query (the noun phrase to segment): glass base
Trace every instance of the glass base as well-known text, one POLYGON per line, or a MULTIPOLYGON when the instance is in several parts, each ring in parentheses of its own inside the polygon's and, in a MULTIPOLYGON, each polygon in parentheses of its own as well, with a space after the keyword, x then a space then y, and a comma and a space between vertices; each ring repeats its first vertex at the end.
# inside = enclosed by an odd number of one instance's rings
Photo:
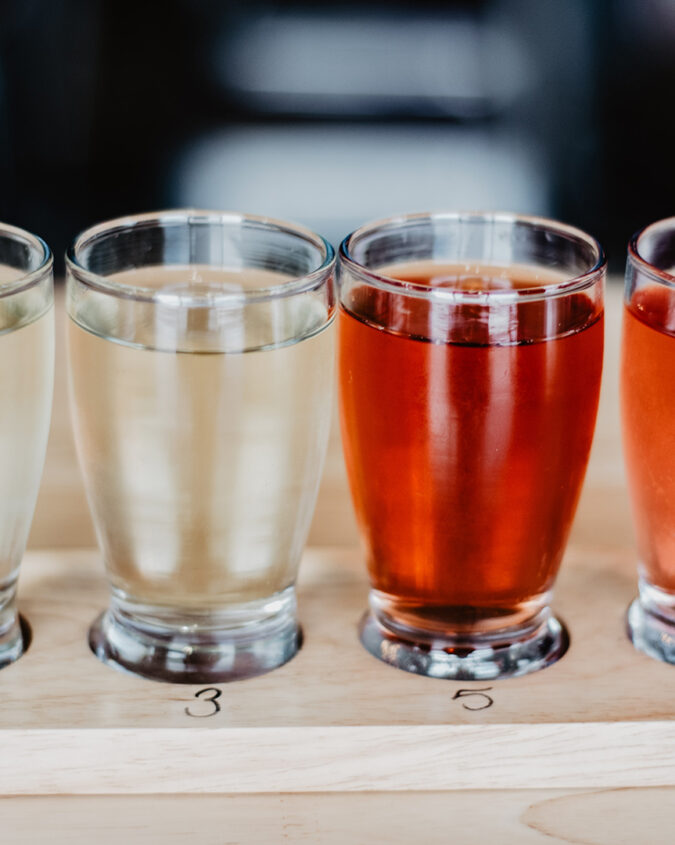
POLYGON ((16 661, 26 650, 30 642, 30 630, 26 622, 20 616, 17 611, 15 598, 16 592, 16 582, 10 585, 0 589, 0 669, 16 661))
POLYGON ((517 677, 545 668, 560 659, 568 649, 569 637, 563 624, 546 607, 537 617, 536 624, 472 636, 466 633, 457 638, 429 639, 427 632, 420 632, 419 640, 412 629, 406 638, 393 632, 380 622, 373 612, 369 612, 362 618, 359 629, 361 642, 370 653, 384 662, 408 672, 446 680, 480 681, 517 677))
POLYGON ((0 631, 0 669, 14 662, 27 650, 30 640, 30 630, 27 624, 23 618, 16 615, 10 627, 0 631))
POLYGON ((653 658, 667 663, 675 664, 675 596, 655 588, 646 581, 640 580, 640 596, 630 604, 627 614, 627 625, 628 635, 636 649, 653 658))
POLYGON ((262 601, 245 603, 220 611, 192 613, 138 604, 117 591, 113 593, 110 607, 96 619, 89 632, 89 647, 101 661, 119 670, 149 679, 173 683, 204 684, 227 682, 256 676, 275 669, 290 660, 301 646, 302 635, 296 620, 295 588, 291 587, 281 593, 262 601))

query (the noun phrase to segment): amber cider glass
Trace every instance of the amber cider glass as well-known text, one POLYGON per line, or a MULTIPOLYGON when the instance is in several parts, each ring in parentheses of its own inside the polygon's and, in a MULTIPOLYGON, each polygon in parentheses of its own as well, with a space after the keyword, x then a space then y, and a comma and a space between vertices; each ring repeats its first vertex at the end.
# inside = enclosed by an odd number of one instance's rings
POLYGON ((639 597, 631 604, 628 614, 628 633, 637 649, 651 656, 669 663, 675 663, 675 393, 673 389, 675 382, 675 217, 649 225, 633 237, 629 245, 624 299, 621 374, 621 394, 624 452, 637 544, 639 583, 639 597))
POLYGON ((339 362, 340 410, 345 456, 353 500, 366 552, 371 585, 370 608, 359 629, 364 646, 375 656, 404 670, 442 678, 485 679, 522 675, 553 663, 567 650, 568 636, 549 604, 581 490, 594 431, 602 368, 605 259, 601 246, 584 232, 553 221, 513 215, 448 213, 406 216, 366 225, 345 239, 340 253, 339 362))

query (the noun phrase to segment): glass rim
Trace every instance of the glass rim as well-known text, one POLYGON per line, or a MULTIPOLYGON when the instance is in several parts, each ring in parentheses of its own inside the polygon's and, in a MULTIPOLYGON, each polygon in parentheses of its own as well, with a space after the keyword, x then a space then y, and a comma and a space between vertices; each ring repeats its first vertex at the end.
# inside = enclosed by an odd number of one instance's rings
POLYGON ((671 216, 650 223, 642 227, 635 232, 630 239, 628 245, 628 257, 635 267, 643 272, 654 280, 660 283, 671 287, 675 287, 675 273, 670 273, 655 266, 640 254, 640 242, 643 236, 647 234, 649 230, 658 227, 671 230, 675 236, 675 216, 671 216))
POLYGON ((544 299, 571 294, 591 287, 606 270, 607 262, 605 251, 597 239, 578 228, 549 218, 508 212, 449 211, 445 212, 427 212, 398 215, 366 223, 344 238, 339 247, 339 256, 342 263, 372 286, 392 293, 453 303, 511 303, 522 300, 544 299), (381 230, 392 230, 425 219, 432 221, 478 221, 508 223, 522 223, 531 227, 537 226, 582 242, 592 247, 597 257, 594 265, 583 273, 560 282, 517 289, 467 290, 445 288, 397 279, 366 268, 353 257, 350 251, 353 239, 381 230))
POLYGON ((40 264, 34 269, 28 272, 21 271, 20 268, 14 268, 21 272, 20 277, 0 283, 0 298, 29 289, 40 282, 51 273, 53 266, 53 257, 50 247, 41 237, 21 228, 0 222, 0 240, 4 238, 26 243, 41 254, 40 264))
POLYGON ((211 307, 222 304, 250 304, 302 294, 315 288, 331 270, 335 262, 335 249, 326 239, 302 225, 264 216, 235 212, 181 208, 127 215, 100 222, 80 232, 68 248, 65 255, 67 268, 80 282, 104 294, 142 302, 181 306, 188 304, 192 306, 205 305, 211 307), (277 231, 302 240, 318 248, 322 263, 309 273, 289 279, 278 284, 245 291, 225 291, 203 293, 175 292, 169 293, 153 288, 121 283, 87 269, 80 262, 78 254, 83 248, 99 237, 109 235, 139 226, 150 228, 168 221, 191 223, 222 223, 232 225, 248 223, 262 230, 277 231))

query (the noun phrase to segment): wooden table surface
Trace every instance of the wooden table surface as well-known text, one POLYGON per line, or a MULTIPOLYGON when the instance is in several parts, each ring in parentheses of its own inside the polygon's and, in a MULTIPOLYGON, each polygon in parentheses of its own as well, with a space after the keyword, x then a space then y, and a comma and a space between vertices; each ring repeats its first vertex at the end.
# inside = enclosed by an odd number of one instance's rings
MULTIPOLYGON (((402 792, 326 792, 250 794, 149 794, 119 795, 19 795, 0 797, 0 835, 2 842, 33 843, 48 837, 55 843, 163 842, 236 843, 298 842, 317 843, 406 843, 415 838, 429 845, 436 843, 581 843, 605 845, 672 843, 675 829, 675 783, 635 778, 636 786, 601 788, 581 784, 542 782, 539 789, 513 782, 513 788, 476 789, 474 764, 464 788, 402 792)), ((621 292, 617 279, 608 288, 605 371, 597 431, 585 486, 574 527, 568 558, 569 571, 585 560, 596 569, 601 589, 601 571, 616 559, 624 574, 624 590, 631 591, 632 534, 621 458, 618 412, 618 362, 621 292)), ((63 342, 63 307, 61 290, 57 298, 56 390, 47 462, 30 540, 31 549, 89 549, 95 543, 75 459, 67 406, 63 342)), ((342 547, 329 554, 358 556, 358 540, 348 495, 337 429, 334 425, 327 462, 309 542, 316 547, 342 547)), ((633 688, 620 716, 644 706, 655 686, 651 689, 633 688)), ((660 688, 654 718, 672 720, 668 697, 660 688)), ((72 554, 78 565, 96 567, 96 555, 85 551, 72 554)), ((611 643, 599 657, 610 677, 613 656, 611 643)), ((640 663, 641 683, 657 669, 640 663)), ((553 686, 564 695, 564 671, 553 686)), ((546 710, 546 695, 540 688, 539 711, 546 710)), ((630 776, 622 775, 614 783, 630 783, 630 776)), ((480 746, 489 759, 487 736, 480 746)), ((391 766, 401 765, 392 752, 391 766)))

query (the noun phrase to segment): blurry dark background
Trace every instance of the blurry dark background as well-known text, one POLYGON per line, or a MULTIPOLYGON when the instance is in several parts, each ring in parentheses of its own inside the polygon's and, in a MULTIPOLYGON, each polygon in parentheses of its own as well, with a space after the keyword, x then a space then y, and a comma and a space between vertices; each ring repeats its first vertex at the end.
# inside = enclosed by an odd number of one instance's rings
POLYGON ((672 152, 675 123, 675 1, 667 0, 471 0, 463 2, 284 2, 181 0, 0 0, 0 219, 42 234, 60 258, 73 234, 90 224, 115 215, 180 205, 246 211, 302 221, 335 242, 365 220, 402 212, 458 208, 512 210, 553 216, 587 229, 607 246, 614 271, 621 271, 629 234, 651 220, 675 214, 675 156, 672 152))

